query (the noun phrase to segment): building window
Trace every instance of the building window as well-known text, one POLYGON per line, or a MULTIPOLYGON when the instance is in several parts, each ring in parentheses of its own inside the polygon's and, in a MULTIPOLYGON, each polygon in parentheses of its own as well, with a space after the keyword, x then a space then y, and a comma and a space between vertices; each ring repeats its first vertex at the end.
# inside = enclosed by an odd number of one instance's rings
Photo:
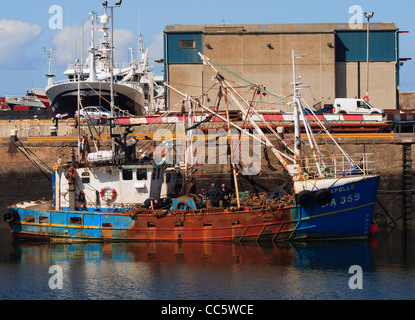
POLYGON ((180 40, 180 49, 196 49, 196 40, 180 40))

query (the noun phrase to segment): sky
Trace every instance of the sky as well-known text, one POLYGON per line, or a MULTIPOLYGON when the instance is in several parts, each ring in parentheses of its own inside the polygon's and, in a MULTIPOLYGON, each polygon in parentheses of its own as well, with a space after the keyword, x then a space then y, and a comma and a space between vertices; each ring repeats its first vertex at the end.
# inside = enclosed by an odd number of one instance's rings
MULTIPOLYGON (((349 8, 359 5, 363 10, 376 12, 370 22, 394 22, 401 31, 409 31, 409 34, 400 34, 399 52, 401 58, 413 58, 414 60, 405 62, 400 71, 400 91, 415 91, 415 2, 411 0, 365 0, 344 1, 322 0, 307 1, 303 0, 291 1, 265 0, 258 1, 246 0, 211 0, 207 1, 193 0, 165 0, 149 1, 123 0, 122 5, 114 10, 115 45, 117 49, 115 60, 119 62, 129 62, 129 48, 134 48, 134 58, 138 57, 138 34, 142 33, 144 37, 144 45, 149 48, 150 62, 156 74, 162 75, 162 66, 153 61, 163 58, 163 30, 167 24, 222 24, 226 21, 231 24, 313 23, 348 23, 356 13, 349 8)), ((80 59, 82 44, 82 25, 84 24, 84 43, 88 45, 89 39, 90 11, 103 15, 102 0, 15 0, 6 2, 2 0, 0 12, 0 97, 22 95, 33 88, 44 89, 47 83, 45 75, 48 69, 48 54, 52 43, 54 48, 53 71, 57 80, 65 79, 63 73, 69 63, 73 63, 76 58, 80 59)), ((108 5, 114 5, 116 0, 108 0, 108 5)))

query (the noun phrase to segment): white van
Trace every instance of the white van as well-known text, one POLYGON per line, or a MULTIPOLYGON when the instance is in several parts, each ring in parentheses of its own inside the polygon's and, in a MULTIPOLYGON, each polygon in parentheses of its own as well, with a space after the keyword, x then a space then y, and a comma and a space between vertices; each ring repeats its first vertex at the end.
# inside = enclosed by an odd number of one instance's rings
POLYGON ((333 113, 360 114, 384 114, 384 110, 382 109, 375 108, 366 101, 361 99, 336 98, 334 104, 333 109, 333 113))

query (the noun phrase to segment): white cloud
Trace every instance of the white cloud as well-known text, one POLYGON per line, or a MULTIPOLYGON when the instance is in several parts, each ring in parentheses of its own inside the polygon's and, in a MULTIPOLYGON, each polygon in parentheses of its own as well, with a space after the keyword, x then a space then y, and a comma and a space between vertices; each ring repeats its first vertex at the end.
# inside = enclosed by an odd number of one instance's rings
POLYGON ((114 61, 116 63, 122 63, 123 61, 127 62, 131 61, 128 58, 129 54, 128 50, 132 47, 136 51, 138 40, 137 38, 131 30, 121 29, 115 29, 114 32, 114 48, 115 46, 114 61))
POLYGON ((0 22, 0 68, 23 68, 32 67, 31 58, 26 54, 26 50, 29 45, 35 42, 41 33, 42 28, 38 25, 15 20, 2 19, 0 22))
POLYGON ((153 66, 153 70, 155 74, 161 75, 162 71, 164 67, 163 64, 156 63, 155 60, 159 60, 164 58, 164 36, 162 31, 154 36, 153 41, 149 46, 149 64, 153 66))
POLYGON ((66 65, 69 61, 73 64, 75 57, 75 45, 77 48, 77 58, 80 58, 80 54, 82 46, 82 27, 78 26, 65 26, 64 28, 54 35, 52 40, 54 49, 54 63, 58 65, 66 65))
POLYGON ((149 46, 149 53, 151 64, 155 60, 163 59, 164 55, 164 49, 163 32, 159 32, 161 33, 155 35, 153 41, 149 46))

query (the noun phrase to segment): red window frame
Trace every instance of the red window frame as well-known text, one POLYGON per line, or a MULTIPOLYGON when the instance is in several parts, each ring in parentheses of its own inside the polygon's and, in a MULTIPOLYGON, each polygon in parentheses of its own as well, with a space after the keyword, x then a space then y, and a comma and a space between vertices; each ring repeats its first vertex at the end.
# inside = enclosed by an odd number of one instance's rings
POLYGON ((179 42, 180 46, 180 49, 196 49, 196 40, 194 39, 188 39, 184 40, 180 40, 179 42))

